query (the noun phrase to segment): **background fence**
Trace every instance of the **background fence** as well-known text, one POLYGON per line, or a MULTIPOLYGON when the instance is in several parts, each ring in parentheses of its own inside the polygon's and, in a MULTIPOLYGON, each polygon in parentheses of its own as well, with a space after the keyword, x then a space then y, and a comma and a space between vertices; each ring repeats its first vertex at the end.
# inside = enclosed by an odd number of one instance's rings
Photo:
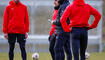
MULTIPOLYGON (((26 48, 28 52, 36 52, 34 51, 43 52, 48 52, 48 36, 50 29, 51 26, 49 22, 48 23, 48 19, 51 19, 53 11, 53 0, 22 0, 22 3, 26 5, 27 5, 28 9, 29 16, 30 20, 30 27, 29 38, 27 40, 26 48)), ((89 39, 88 43, 89 45, 87 51, 94 52, 102 52, 102 18, 97 28, 94 29, 89 31, 89 39)), ((2 30, 3 14, 6 4, 7 6, 9 1, 7 0, 1 0, 0 3, 0 52, 8 52, 8 43, 6 39, 4 39, 2 30)), ((85 2, 91 5, 98 10, 101 14, 103 13, 102 10, 102 5, 103 3, 102 2, 104 1, 100 0, 86 0, 85 2)), ((18 44, 16 44, 16 46, 15 51, 18 52, 20 51, 19 48, 18 44)), ((92 15, 89 22, 91 25, 91 23, 94 19, 92 15)), ((71 4, 73 2, 70 0, 71 4)))

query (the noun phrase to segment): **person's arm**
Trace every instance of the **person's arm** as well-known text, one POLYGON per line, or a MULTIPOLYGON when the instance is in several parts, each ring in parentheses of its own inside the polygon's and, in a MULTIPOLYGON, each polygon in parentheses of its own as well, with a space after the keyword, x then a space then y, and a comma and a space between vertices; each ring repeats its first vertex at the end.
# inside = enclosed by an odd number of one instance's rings
POLYGON ((25 28, 26 36, 25 34, 26 38, 28 37, 29 27, 29 18, 27 8, 26 6, 25 13, 25 28))
POLYGON ((8 16, 9 18, 8 14, 8 10, 6 6, 4 13, 3 20, 3 30, 4 34, 7 34, 8 26, 8 16))
POLYGON ((55 25, 52 24, 51 31, 50 32, 50 36, 54 33, 55 29, 55 25))
POLYGON ((90 14, 94 16, 95 20, 93 22, 89 27, 89 29, 91 29, 96 28, 101 18, 101 14, 94 8, 90 6, 90 14))
POLYGON ((3 28, 4 36, 7 40, 8 38, 8 32, 7 34, 8 28, 8 16, 9 18, 8 13, 8 8, 6 7, 4 12, 3 21, 3 28))
POLYGON ((63 28, 65 32, 70 32, 71 30, 68 24, 67 23, 67 19, 70 15, 71 11, 71 6, 70 5, 68 6, 67 7, 64 12, 62 16, 60 21, 63 28))

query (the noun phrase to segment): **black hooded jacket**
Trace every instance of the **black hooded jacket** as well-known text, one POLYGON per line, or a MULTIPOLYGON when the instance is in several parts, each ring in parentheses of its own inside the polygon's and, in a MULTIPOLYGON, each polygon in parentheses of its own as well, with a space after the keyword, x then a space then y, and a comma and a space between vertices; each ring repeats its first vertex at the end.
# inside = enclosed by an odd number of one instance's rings
MULTIPOLYGON (((63 13, 66 8, 70 3, 69 4, 69 0, 59 0, 60 7, 58 11, 57 18, 58 19, 54 21, 53 24, 56 25, 55 28, 55 33, 59 34, 57 33, 63 33, 64 31, 61 25, 60 20, 61 17, 63 13)), ((68 17, 67 23, 70 24, 70 21, 68 17)))

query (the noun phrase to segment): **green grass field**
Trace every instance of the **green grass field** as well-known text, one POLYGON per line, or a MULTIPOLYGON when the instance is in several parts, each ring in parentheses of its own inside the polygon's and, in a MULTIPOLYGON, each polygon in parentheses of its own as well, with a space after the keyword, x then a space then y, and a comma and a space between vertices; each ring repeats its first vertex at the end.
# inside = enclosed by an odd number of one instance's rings
MULTIPOLYGON (((89 59, 86 60, 105 60, 105 52, 101 53, 90 53, 90 55, 89 59)), ((39 53, 40 57, 40 59, 38 60, 51 60, 50 54, 48 53, 39 53)), ((0 53, 0 60, 9 60, 8 57, 8 53, 0 53)), ((15 53, 14 60, 22 60, 21 57, 20 53, 15 53)), ((28 53, 27 56, 27 60, 32 60, 31 55, 32 57, 32 53, 28 53)))

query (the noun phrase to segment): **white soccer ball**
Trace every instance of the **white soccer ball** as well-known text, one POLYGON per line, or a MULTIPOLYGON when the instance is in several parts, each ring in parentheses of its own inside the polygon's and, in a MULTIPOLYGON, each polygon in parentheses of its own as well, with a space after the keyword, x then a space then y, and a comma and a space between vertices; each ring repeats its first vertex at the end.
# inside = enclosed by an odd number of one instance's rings
POLYGON ((32 56, 33 60, 38 60, 39 58, 39 54, 37 53, 36 53, 32 54, 32 56))
POLYGON ((87 52, 85 52, 85 57, 87 60, 90 56, 91 55, 87 52))

